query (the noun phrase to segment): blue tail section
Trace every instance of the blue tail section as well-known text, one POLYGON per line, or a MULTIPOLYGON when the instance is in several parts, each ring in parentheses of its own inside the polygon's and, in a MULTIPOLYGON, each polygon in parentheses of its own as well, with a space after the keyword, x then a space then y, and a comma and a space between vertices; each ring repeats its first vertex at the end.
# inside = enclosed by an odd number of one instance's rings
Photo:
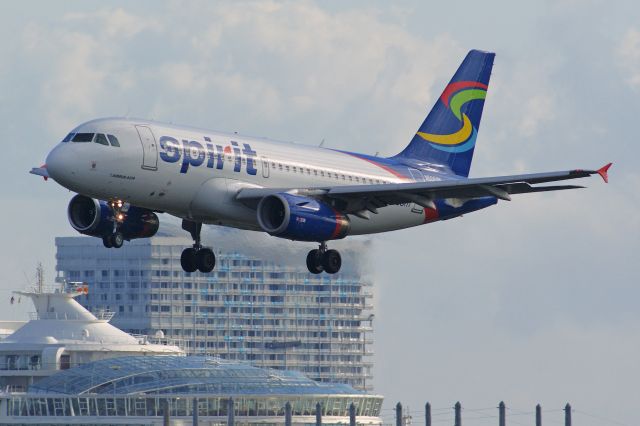
POLYGON ((455 175, 467 177, 469 173, 483 108, 495 54, 475 50, 471 50, 468 54, 407 147, 393 159, 413 159, 435 164, 447 165, 455 175))

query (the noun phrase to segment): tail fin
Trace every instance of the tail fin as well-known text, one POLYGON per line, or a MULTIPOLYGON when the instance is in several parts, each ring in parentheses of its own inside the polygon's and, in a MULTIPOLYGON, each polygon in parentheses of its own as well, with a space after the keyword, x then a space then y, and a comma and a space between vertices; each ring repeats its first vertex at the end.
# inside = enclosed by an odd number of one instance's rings
POLYGON ((495 54, 471 49, 455 74, 407 147, 394 158, 399 159, 405 158, 419 160, 431 163, 446 165, 457 175, 468 177, 486 94, 495 54))

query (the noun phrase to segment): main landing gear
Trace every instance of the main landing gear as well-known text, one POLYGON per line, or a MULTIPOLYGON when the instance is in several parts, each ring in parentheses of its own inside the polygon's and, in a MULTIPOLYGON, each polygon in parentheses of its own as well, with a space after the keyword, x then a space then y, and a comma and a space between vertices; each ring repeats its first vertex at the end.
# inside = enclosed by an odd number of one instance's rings
POLYGON ((318 249, 311 250, 308 254, 306 261, 309 272, 314 274, 318 274, 324 271, 330 274, 335 274, 340 270, 342 261, 340 254, 337 250, 327 249, 326 242, 322 242, 318 249))
POLYGON ((125 217, 124 213, 122 212, 122 208, 124 204, 122 200, 117 199, 115 200, 111 200, 108 204, 113 214, 113 230, 111 234, 107 235, 102 238, 103 244, 106 248, 122 248, 124 241, 124 235, 119 230, 119 226, 123 221, 125 217))
POLYGON ((186 220, 182 220, 182 228, 190 233, 194 241, 193 247, 184 249, 181 255, 181 264, 183 271, 191 273, 197 270, 203 273, 209 273, 214 269, 216 261, 215 256, 211 248, 201 246, 201 233, 202 223, 186 220))

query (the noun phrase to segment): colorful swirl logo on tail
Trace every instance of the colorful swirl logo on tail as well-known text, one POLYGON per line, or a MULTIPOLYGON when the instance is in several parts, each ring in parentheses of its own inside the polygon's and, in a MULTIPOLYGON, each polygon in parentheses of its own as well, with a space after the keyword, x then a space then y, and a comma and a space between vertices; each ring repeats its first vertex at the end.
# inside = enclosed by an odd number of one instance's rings
POLYGON ((451 134, 442 135, 419 132, 416 134, 429 143, 435 148, 439 150, 453 153, 466 152, 474 147, 477 134, 477 129, 471 122, 468 116, 461 112, 462 105, 470 101, 480 99, 485 99, 488 86, 485 84, 473 81, 461 81, 448 84, 440 98, 441 102, 450 110, 461 123, 462 127, 457 131, 451 134))

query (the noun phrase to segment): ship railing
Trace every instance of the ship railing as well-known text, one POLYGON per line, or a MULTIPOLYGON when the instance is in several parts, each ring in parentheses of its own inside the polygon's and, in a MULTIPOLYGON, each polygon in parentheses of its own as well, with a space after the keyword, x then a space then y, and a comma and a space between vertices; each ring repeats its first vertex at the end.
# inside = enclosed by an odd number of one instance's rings
MULTIPOLYGON (((30 320, 88 320, 84 314, 83 315, 76 313, 52 312, 46 312, 42 313, 34 312, 29 312, 29 316, 30 320)), ((97 320, 109 322, 113 318, 116 313, 112 311, 106 310, 101 310, 93 313, 97 320)))
POLYGON ((130 335, 137 339, 140 344, 153 344, 169 346, 175 346, 179 348, 184 350, 188 344, 185 339, 172 338, 151 336, 142 334, 132 334, 130 335))

